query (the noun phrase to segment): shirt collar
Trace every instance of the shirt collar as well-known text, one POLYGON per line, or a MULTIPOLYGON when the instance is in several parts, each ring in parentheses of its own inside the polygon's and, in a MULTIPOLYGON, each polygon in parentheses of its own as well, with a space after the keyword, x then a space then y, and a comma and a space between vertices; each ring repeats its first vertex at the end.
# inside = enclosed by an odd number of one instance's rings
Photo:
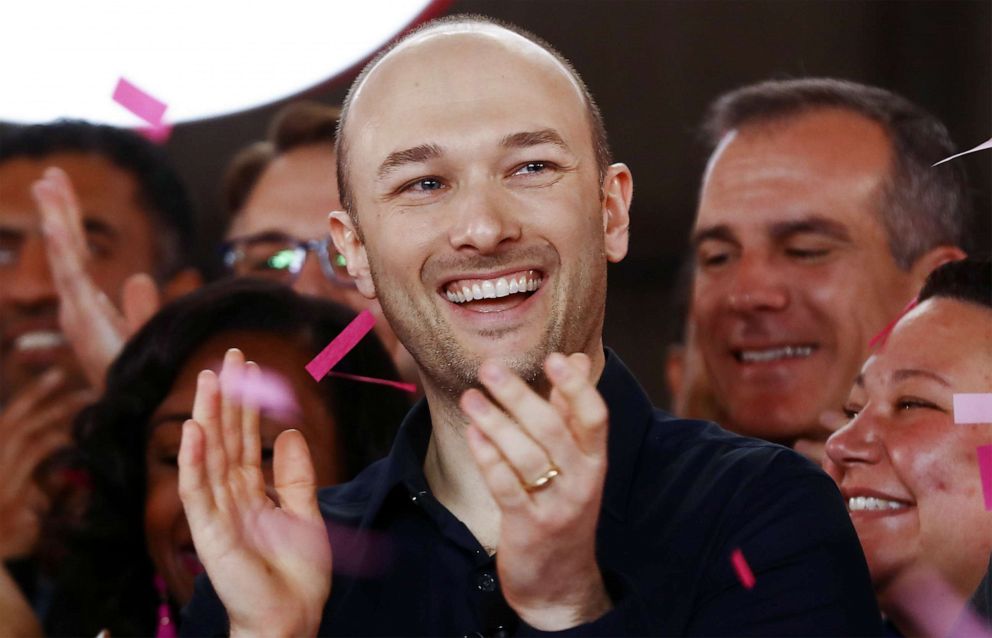
MULTIPOLYGON (((608 469, 604 493, 605 508, 620 520, 624 520, 632 477, 643 439, 653 412, 653 408, 646 394, 616 353, 606 347, 606 364, 597 386, 609 409, 610 421, 608 444, 608 469)), ((411 495, 428 489, 423 465, 431 433, 430 411, 426 399, 421 399, 404 418, 390 452, 384 461, 385 466, 374 488, 363 521, 369 527, 382 511, 387 498, 394 489, 404 485, 411 495)))

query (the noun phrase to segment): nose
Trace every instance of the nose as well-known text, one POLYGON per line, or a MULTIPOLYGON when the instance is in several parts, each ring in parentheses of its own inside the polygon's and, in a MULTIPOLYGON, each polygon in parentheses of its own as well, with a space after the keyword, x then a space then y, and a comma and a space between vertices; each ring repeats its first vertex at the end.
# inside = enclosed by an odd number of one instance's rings
POLYGON ((317 255, 312 253, 308 253, 303 265, 292 286, 295 291, 301 294, 320 297, 328 297, 327 292, 333 285, 325 276, 321 268, 317 255))
POLYGON ((790 295, 784 272, 777 268, 761 255, 745 255, 740 258, 734 269, 725 298, 726 307, 736 313, 749 313, 765 311, 782 311, 789 305, 790 295))
POLYGON ((457 208, 454 212, 455 219, 449 229, 449 243, 457 250, 469 249, 483 254, 495 253, 503 243, 518 240, 521 236, 521 226, 511 203, 499 191, 498 186, 486 182, 467 185, 461 198, 453 198, 452 205, 457 208))
POLYGON ((827 466, 829 471, 831 465, 842 473, 846 469, 855 465, 872 464, 878 463, 882 455, 882 447, 877 426, 877 418, 867 409, 861 412, 845 426, 837 431, 828 438, 825 448, 828 461, 827 466))
POLYGON ((12 270, 4 276, 4 284, 0 296, 10 303, 25 306, 33 306, 46 303, 57 302, 57 295, 48 262, 44 242, 38 233, 27 233, 24 238, 12 270))

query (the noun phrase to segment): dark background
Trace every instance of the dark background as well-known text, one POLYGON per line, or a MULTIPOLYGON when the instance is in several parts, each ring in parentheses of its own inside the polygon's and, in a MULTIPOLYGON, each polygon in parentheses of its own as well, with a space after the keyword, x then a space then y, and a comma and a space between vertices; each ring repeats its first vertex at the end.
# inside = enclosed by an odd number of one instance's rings
MULTIPOLYGON (((693 217, 699 178, 707 156, 696 131, 706 105, 724 91, 758 80, 812 75, 841 77, 889 88, 924 106, 945 122, 961 151, 992 138, 992 1, 867 2, 801 1, 501 0, 463 0, 450 3, 445 13, 478 12, 515 23, 547 39, 575 64, 601 105, 616 159, 628 163, 635 177, 631 249, 627 260, 611 269, 605 342, 618 351, 658 403, 666 401, 662 361, 678 318, 669 299, 693 217)), ((221 227, 218 183, 228 158, 247 142, 264 136, 269 119, 283 101, 245 113, 177 127, 167 147, 190 184, 205 216, 204 255, 221 227)), ((990 203, 990 150, 955 160, 964 164, 973 182, 977 215, 972 231, 975 247, 987 252, 992 242, 990 203)), ((340 78, 306 96, 328 103, 339 103, 352 77, 340 78)))

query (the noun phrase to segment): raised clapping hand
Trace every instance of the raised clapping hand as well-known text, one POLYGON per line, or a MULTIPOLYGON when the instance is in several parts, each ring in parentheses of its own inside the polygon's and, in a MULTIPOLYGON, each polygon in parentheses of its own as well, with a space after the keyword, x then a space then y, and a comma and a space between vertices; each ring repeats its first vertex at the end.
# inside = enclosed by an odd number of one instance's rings
POLYGON ((102 389, 107 368, 120 351, 128 337, 155 313, 160 305, 158 289, 153 279, 145 273, 134 274, 125 281, 121 293, 123 312, 119 311, 93 281, 85 268, 91 257, 86 239, 80 206, 67 173, 52 166, 46 170, 42 178, 33 185, 32 192, 41 213, 48 262, 59 297, 59 320, 63 333, 73 348, 92 387, 102 389))
POLYGON ((612 608, 595 556, 595 534, 605 478, 608 409, 589 377, 591 362, 585 354, 550 354, 544 367, 553 389, 548 401, 539 396, 525 382, 496 361, 485 361, 479 370, 482 383, 499 405, 495 405, 479 390, 469 390, 461 397, 461 407, 471 420, 466 436, 472 453, 502 514, 496 563, 502 591, 508 603, 526 623, 541 630, 560 630, 595 620, 612 608))
POLYGON ((331 551, 326 529, 317 505, 315 475, 306 442, 298 430, 283 431, 276 440, 274 454, 274 480, 279 506, 268 497, 262 471, 258 407, 252 404, 250 396, 240 396, 238 378, 260 374, 257 364, 245 361, 240 351, 231 349, 226 355, 219 380, 212 371, 200 372, 191 420, 184 424, 179 459, 179 489, 197 553, 227 611, 232 635, 298 636, 316 634, 331 584, 331 551))

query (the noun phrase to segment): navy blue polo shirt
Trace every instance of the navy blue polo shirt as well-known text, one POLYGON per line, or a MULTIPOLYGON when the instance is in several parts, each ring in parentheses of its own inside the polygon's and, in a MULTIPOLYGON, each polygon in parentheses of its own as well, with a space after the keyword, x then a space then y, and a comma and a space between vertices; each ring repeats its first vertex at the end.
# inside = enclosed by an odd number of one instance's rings
MULTIPOLYGON (((799 635, 862 636, 882 634, 881 622, 862 552, 838 489, 820 469, 788 448, 734 435, 711 423, 677 419, 653 407, 644 392, 614 352, 610 351, 598 387, 609 408, 608 468, 597 532, 597 557, 615 608, 598 620, 555 635, 799 635), (729 557, 739 548, 756 578, 752 589, 742 586, 729 557)), ((431 432, 429 407, 423 400, 406 416, 390 454, 347 483, 320 491, 318 500, 331 537, 335 571, 319 634, 331 636, 461 636, 542 635, 521 622, 501 596, 495 561, 459 520, 432 497, 422 466, 431 432)), ((207 580, 201 577, 180 629, 184 635, 225 635, 227 616, 207 580)))

